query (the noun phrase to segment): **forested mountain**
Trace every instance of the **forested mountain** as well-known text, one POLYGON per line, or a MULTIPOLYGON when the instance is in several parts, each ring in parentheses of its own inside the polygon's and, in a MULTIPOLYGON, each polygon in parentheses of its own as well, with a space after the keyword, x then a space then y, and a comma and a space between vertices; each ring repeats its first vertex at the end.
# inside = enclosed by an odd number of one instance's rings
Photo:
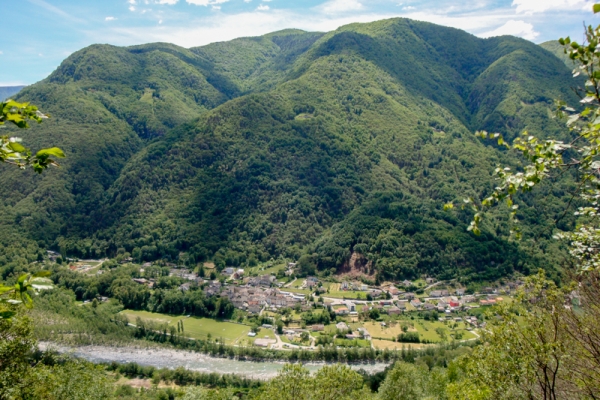
POLYGON ((13 96, 23 89, 26 86, 20 85, 22 86, 0 86, 0 101, 6 100, 7 99, 13 96))
MULTIPOLYGON (((1 199, 3 260, 16 268, 23 247, 32 259, 41 248, 54 248, 71 255, 92 257, 126 251, 141 259, 214 260, 218 266, 251 264, 277 256, 302 258, 304 267, 331 271, 359 267, 382 278, 403 278, 425 273, 447 277, 460 275, 465 279, 493 279, 517 269, 526 272, 538 266, 552 267, 561 253, 550 240, 553 215, 563 209, 567 180, 522 200, 524 229, 536 232, 536 240, 518 245, 508 242, 505 220, 490 220, 479 238, 465 231, 471 216, 468 211, 443 212, 442 203, 485 194, 481 188, 493 188, 491 173, 498 162, 511 163, 510 155, 474 137, 474 130, 500 131, 510 139, 527 129, 536 134, 564 135, 563 122, 550 118, 554 99, 561 98, 575 105, 569 69, 551 53, 527 41, 507 36, 483 40, 456 29, 403 19, 392 19, 366 24, 351 24, 325 34, 291 30, 188 49, 161 43, 124 48, 96 44, 73 54, 48 78, 23 90, 17 98, 32 102, 54 117, 22 134, 32 147, 53 144, 66 150, 64 165, 41 176, 5 168, 0 177, 4 193, 1 199), (550 216, 539 215, 542 206, 550 216)), ((571 224, 567 216, 560 223, 571 224)))

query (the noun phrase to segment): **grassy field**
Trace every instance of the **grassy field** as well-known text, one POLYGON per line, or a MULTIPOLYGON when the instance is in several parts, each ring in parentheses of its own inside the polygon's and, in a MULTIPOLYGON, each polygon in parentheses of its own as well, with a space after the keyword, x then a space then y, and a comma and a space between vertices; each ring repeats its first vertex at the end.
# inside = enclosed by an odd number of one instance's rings
MULTIPOLYGON (((392 322, 387 323, 385 327, 380 324, 380 322, 370 321, 363 324, 364 328, 369 332, 372 337, 387 338, 396 338, 399 334, 403 332, 401 328, 404 323, 392 322)), ((411 326, 407 320, 404 324, 411 326)))
POLYGON ((178 320, 183 320, 185 336, 197 339, 206 339, 209 333, 213 339, 222 338, 226 344, 236 344, 247 337, 250 327, 246 325, 237 324, 229 322, 218 321, 213 319, 179 316, 173 316, 165 314, 153 313, 145 311, 138 311, 126 310, 121 313, 127 316, 131 323, 135 323, 135 320, 138 316, 144 320, 160 323, 176 324, 178 320))
POLYGON ((366 296, 367 292, 355 291, 350 290, 346 291, 340 290, 341 284, 337 283, 330 283, 328 287, 329 293, 322 294, 322 296, 327 297, 337 298, 344 299, 342 298, 353 299, 359 299, 366 300, 366 296))

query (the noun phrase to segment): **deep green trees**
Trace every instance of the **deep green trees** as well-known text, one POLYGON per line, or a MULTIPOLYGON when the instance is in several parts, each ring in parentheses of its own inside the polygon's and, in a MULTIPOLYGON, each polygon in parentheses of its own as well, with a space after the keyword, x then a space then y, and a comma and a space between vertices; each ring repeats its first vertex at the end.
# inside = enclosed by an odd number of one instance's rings
MULTIPOLYGON (((364 271, 387 278, 408 278, 422 273, 491 280, 514 270, 526 272, 540 265, 553 265, 560 250, 548 244, 545 230, 553 218, 538 219, 534 210, 542 199, 552 215, 564 204, 564 188, 526 198, 526 227, 542 241, 514 247, 503 239, 508 226, 499 219, 489 225, 480 239, 463 233, 471 215, 447 216, 438 205, 468 195, 475 197, 493 182, 486 173, 490 162, 514 163, 514 157, 472 138, 471 130, 501 128, 508 139, 528 126, 534 133, 566 134, 558 123, 547 118, 550 98, 571 99, 568 69, 550 53, 528 42, 514 38, 479 39, 458 30, 398 18, 369 24, 354 24, 326 34, 287 31, 188 50, 163 43, 132 47, 92 46, 70 56, 48 79, 24 90, 19 97, 38 103, 55 117, 41 128, 46 135, 25 139, 43 147, 47 138, 70 152, 62 170, 41 179, 38 186, 29 175, 17 187, 11 174, 0 178, 6 191, 4 232, 21 226, 25 233, 19 246, 47 247, 80 257, 116 255, 120 248, 141 260, 168 259, 178 262, 184 253, 188 264, 212 258, 219 267, 245 265, 279 257, 309 256, 318 271, 347 267, 354 252, 364 271), (447 47, 449 36, 457 46, 447 47)), ((10 238, 0 238, 8 266, 14 259, 10 238)), ((573 223, 572 218, 564 218, 565 227, 573 223)))

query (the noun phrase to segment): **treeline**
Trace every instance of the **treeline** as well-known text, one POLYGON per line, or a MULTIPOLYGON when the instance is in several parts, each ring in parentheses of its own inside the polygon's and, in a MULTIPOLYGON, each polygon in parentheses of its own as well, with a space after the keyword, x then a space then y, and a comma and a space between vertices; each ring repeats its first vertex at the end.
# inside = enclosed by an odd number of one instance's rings
POLYGON ((129 378, 152 379, 153 383, 157 384, 162 381, 168 383, 173 383, 180 386, 186 386, 190 385, 199 386, 204 386, 212 388, 224 388, 253 389, 261 386, 262 381, 248 378, 233 374, 206 373, 188 370, 182 367, 178 367, 174 369, 164 368, 156 368, 152 366, 143 366, 136 363, 123 363, 111 362, 113 363, 104 364, 107 371, 116 372, 129 378))
POLYGON ((200 286, 194 284, 190 286, 188 290, 181 290, 177 287, 185 281, 178 278, 163 277, 158 280, 157 289, 151 290, 145 285, 137 283, 132 278, 140 278, 139 268, 123 266, 112 270, 106 271, 102 275, 88 276, 65 269, 56 269, 52 277, 55 283, 59 286, 73 291, 77 300, 92 300, 100 296, 115 298, 126 308, 136 310, 142 310, 179 315, 183 314, 201 317, 222 318, 229 318, 233 315, 234 307, 228 299, 215 296, 206 297, 200 286))

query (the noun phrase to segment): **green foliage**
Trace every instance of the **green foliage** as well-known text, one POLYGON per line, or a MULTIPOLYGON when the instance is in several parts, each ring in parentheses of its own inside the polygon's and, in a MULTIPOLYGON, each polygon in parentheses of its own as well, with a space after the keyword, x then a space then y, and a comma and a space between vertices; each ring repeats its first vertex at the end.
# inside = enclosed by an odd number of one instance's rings
MULTIPOLYGON (((36 173, 40 173, 51 165, 58 166, 58 163, 51 157, 64 158, 65 156, 62 150, 56 147, 48 148, 39 150, 34 156, 31 151, 20 143, 21 139, 16 137, 0 136, 0 161, 15 165, 22 169, 30 165, 36 173)), ((12 100, 4 102, 0 102, 0 128, 6 128, 5 124, 9 123, 13 124, 19 128, 29 128, 28 120, 33 120, 39 123, 49 117, 39 111, 37 107, 26 103, 19 103, 12 100)))
POLYGON ((363 379, 358 373, 343 365, 324 366, 313 376, 302 366, 298 364, 286 364, 278 376, 267 383, 261 391, 253 398, 260 400, 280 399, 285 400, 319 399, 328 400, 350 400, 358 397, 367 399, 372 397, 370 393, 363 389, 363 379))
POLYGON ((548 118, 548 98, 571 99, 568 70, 554 56, 527 41, 506 37, 483 40, 454 29, 400 18, 359 25, 349 25, 327 34, 286 31, 187 50, 173 45, 154 44, 124 48, 95 44, 72 55, 47 79, 20 92, 19 98, 33 101, 53 113, 54 119, 32 130, 31 143, 43 145, 48 139, 70 152, 63 169, 40 179, 28 174, 16 186, 12 173, 0 176, 6 195, 1 206, 5 210, 0 239, 8 265, 15 261, 13 234, 24 237, 18 246, 54 248, 64 256, 90 257, 115 256, 119 247, 140 260, 166 259, 178 262, 182 252, 190 264, 210 260, 218 267, 251 265, 280 257, 298 259, 303 256, 303 273, 344 269, 355 252, 365 273, 385 278, 407 278, 424 273, 446 277, 464 276, 464 280, 493 279, 516 270, 526 272, 541 265, 553 267, 562 250, 546 244, 551 217, 539 220, 535 211, 541 204, 554 211, 566 203, 562 188, 522 199, 529 214, 523 228, 541 236, 539 242, 513 246, 502 238, 508 227, 501 219, 490 221, 479 239, 463 233, 472 216, 468 210, 455 218, 441 212, 439 204, 456 201, 466 195, 476 198, 493 183, 488 173, 490 163, 514 163, 514 156, 471 138, 472 129, 500 130, 509 139, 528 126, 534 133, 563 134, 561 126, 548 118))

